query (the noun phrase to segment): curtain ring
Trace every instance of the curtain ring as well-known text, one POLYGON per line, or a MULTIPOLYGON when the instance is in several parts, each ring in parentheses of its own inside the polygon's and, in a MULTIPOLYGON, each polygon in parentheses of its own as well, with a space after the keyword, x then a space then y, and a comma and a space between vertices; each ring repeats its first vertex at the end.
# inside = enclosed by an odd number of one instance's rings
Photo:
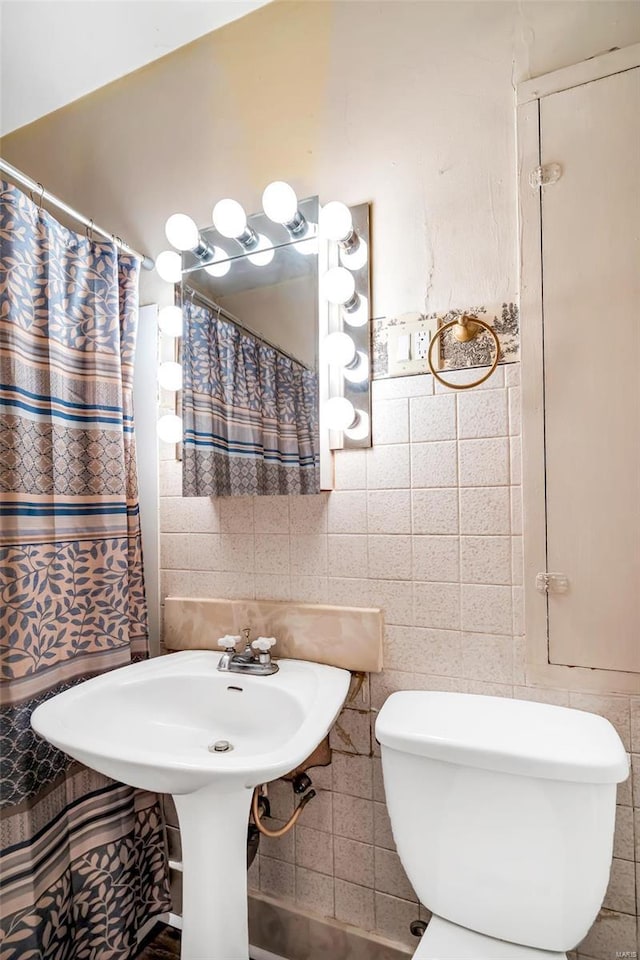
MULTIPOLYGON (((40 194, 39 199, 37 202, 38 211, 42 209, 43 200, 44 198, 44 192, 45 192, 43 184, 39 182, 36 182, 36 186, 39 188, 40 194)), ((30 189, 30 198, 34 203, 36 202, 33 195, 34 191, 30 189)))
POLYGON ((91 217, 90 220, 86 227, 85 231, 87 239, 91 242, 93 242, 93 235, 94 221, 91 217))

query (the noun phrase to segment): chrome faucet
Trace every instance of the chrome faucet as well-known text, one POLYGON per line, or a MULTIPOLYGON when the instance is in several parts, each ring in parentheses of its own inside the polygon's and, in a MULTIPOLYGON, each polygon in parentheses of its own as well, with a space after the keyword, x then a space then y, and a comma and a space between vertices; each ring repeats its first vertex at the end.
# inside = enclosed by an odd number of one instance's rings
POLYGON ((219 639, 218 644, 224 651, 220 658, 217 669, 222 672, 243 673, 255 676, 267 676, 276 673, 280 667, 272 660, 269 650, 277 643, 275 638, 259 637, 251 643, 250 638, 250 628, 244 628, 241 636, 228 635, 219 639), (245 647, 242 653, 237 653, 236 644, 244 639, 245 647))

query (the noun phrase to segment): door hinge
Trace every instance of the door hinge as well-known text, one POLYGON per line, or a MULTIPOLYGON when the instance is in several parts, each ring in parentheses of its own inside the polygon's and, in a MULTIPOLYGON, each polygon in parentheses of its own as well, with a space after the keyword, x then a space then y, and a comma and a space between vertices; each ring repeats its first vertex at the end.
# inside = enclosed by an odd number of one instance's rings
POLYGON ((560 164, 556 163, 552 163, 539 166, 532 170, 529 176, 529 182, 531 187, 535 189, 543 187, 554 183, 558 181, 562 174, 562 168, 560 164))
POLYGON ((539 572, 536 577, 536 589, 543 594, 563 594, 569 591, 569 581, 566 575, 562 573, 555 573, 539 572))

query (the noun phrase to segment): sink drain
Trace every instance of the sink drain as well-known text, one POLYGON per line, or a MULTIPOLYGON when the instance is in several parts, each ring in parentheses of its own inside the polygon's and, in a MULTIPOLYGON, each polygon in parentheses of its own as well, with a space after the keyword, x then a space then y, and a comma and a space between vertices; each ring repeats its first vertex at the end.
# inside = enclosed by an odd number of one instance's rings
POLYGON ((234 750, 233 745, 229 741, 225 740, 218 740, 211 744, 210 744, 208 748, 209 752, 228 752, 234 750))

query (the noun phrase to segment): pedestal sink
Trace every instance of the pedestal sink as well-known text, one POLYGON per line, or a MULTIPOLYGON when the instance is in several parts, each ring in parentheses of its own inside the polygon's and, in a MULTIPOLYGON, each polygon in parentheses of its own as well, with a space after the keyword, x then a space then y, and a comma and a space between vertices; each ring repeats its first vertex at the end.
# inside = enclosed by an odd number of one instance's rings
POLYGON ((74 758, 112 778, 139 788, 173 795, 179 816, 183 855, 183 911, 182 960, 248 960, 246 858, 247 825, 253 788, 291 771, 305 759, 327 734, 347 696, 350 674, 345 670, 304 661, 279 660, 279 672, 269 677, 250 677, 216 671, 220 654, 208 651, 184 651, 127 666, 84 682, 50 699, 34 711, 31 722, 35 731, 74 758), (214 744, 226 741, 231 749, 215 751, 214 744))

